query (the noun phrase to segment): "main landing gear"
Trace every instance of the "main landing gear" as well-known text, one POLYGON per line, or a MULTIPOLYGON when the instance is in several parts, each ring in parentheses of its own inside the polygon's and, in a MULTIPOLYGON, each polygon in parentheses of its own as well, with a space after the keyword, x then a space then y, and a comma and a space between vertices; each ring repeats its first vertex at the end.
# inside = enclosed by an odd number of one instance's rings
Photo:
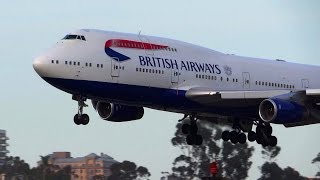
POLYGON ((85 104, 86 98, 85 98, 81 96, 77 96, 73 95, 72 99, 78 101, 78 112, 79 113, 75 114, 74 119, 74 123, 77 125, 86 125, 88 124, 90 120, 89 121, 89 116, 87 114, 83 114, 83 108, 88 106, 89 105, 85 104))
MULTIPOLYGON (((267 146, 271 146, 273 147, 277 145, 277 138, 274 136, 272 136, 272 127, 267 123, 258 122, 256 125, 256 131, 251 131, 253 130, 248 131, 248 140, 251 142, 255 141, 265 147, 267 146)), ((233 144, 237 144, 238 143, 242 144, 246 143, 247 138, 244 132, 245 132, 243 128, 236 121, 233 126, 234 131, 224 131, 222 134, 222 138, 225 142, 230 140, 233 144)))
MULTIPOLYGON (((190 116, 190 123, 184 123, 181 128, 182 133, 186 135, 187 135, 186 140, 187 144, 190 145, 201 145, 203 141, 203 140, 202 136, 198 134, 198 128, 195 116, 191 115, 190 116)), ((187 116, 185 115, 183 119, 181 121, 185 119, 187 116)))

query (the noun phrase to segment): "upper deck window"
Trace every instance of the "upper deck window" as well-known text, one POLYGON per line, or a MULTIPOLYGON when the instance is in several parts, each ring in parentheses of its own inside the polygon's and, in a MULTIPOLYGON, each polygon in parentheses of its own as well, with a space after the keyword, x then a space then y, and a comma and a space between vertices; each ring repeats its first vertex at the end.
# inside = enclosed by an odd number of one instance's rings
POLYGON ((78 35, 69 34, 67 35, 62 39, 65 40, 73 40, 77 39, 81 40, 86 41, 86 40, 84 36, 78 35))

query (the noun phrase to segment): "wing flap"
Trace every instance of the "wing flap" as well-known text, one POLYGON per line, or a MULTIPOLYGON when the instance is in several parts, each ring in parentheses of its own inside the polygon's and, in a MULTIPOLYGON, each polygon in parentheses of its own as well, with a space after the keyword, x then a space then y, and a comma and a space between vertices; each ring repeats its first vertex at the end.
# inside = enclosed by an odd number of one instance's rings
POLYGON ((186 92, 186 97, 190 99, 198 102, 208 104, 206 103, 214 102, 222 100, 228 100, 226 99, 232 100, 232 99, 236 100, 253 99, 263 99, 285 94, 292 92, 288 90, 280 90, 260 91, 218 91, 207 88, 192 88, 186 92))

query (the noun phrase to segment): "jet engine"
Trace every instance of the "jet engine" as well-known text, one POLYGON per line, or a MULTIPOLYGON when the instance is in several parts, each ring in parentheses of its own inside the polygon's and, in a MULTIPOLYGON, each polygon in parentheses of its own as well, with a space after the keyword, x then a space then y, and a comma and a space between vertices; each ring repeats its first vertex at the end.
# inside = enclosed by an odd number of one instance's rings
POLYGON ((304 120, 308 115, 308 110, 303 106, 291 101, 282 99, 273 98, 271 99, 266 99, 261 102, 259 108, 259 112, 260 118, 264 121, 268 123, 283 124, 287 124, 300 122, 304 120))
POLYGON ((104 120, 115 122, 123 122, 128 121, 137 120, 142 118, 144 114, 144 110, 143 107, 139 107, 122 105, 111 103, 100 101, 96 102, 98 103, 94 102, 91 103, 96 106, 94 106, 100 117, 104 120))

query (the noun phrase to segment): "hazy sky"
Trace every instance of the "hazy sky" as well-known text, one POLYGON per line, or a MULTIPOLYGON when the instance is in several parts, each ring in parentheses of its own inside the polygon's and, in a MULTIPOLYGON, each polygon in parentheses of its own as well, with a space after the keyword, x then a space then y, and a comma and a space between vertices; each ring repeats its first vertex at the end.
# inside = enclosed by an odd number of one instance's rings
MULTIPOLYGON (((33 58, 51 46, 69 32, 81 28, 93 28, 134 33, 141 32, 146 35, 153 35, 181 40, 200 45, 223 52, 247 56, 275 59, 284 59, 295 62, 320 65, 320 1, 314 0, 303 1, 295 0, 233 1, 229 0, 219 1, 210 0, 196 1, 169 0, 155 1, 146 0, 126 1, 116 1, 104 0, 98 1, 64 0, 46 1, 41 0, 25 1, 12 0, 2 2, 0 8, 0 46, 1 108, 0 129, 6 129, 9 137, 11 155, 19 155, 33 166, 40 156, 56 151, 71 151, 73 156, 82 156, 92 152, 104 152, 119 161, 130 160, 147 167, 152 173, 152 179, 159 179, 162 171, 170 171, 173 160, 181 151, 170 144, 177 121, 182 115, 151 110, 147 110, 143 120, 125 123, 112 123, 101 120, 91 107, 84 110, 92 117, 89 126, 76 126, 73 122, 73 117, 77 110, 77 103, 71 100, 71 95, 65 93, 54 88, 42 80, 35 72, 32 67, 33 58)), ((313 125, 288 129, 282 126, 276 126, 275 131, 282 149, 278 161, 281 167, 292 166, 306 176, 313 177, 318 168, 310 162, 320 151, 319 136, 320 125, 313 125)), ((256 149, 253 159, 254 163, 250 171, 250 179, 255 179, 260 176, 258 167, 262 162, 259 145, 256 149)))

